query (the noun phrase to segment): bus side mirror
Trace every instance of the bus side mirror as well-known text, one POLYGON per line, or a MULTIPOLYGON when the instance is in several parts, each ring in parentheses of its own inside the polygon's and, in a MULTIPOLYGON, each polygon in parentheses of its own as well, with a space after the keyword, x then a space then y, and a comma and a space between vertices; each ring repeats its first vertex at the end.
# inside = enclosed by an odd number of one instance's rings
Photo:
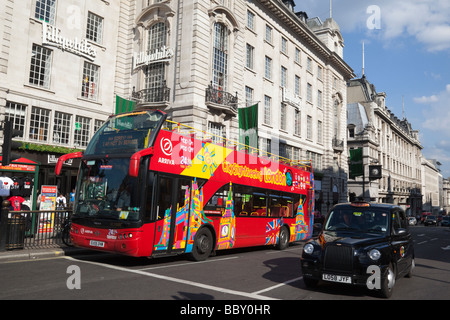
POLYGON ((60 157, 58 159, 55 169, 55 173, 58 177, 60 175, 63 163, 68 160, 71 159, 80 158, 83 156, 83 152, 74 152, 76 153, 71 153, 63 155, 60 157))
POLYGON ((151 147, 137 152, 132 155, 130 159, 129 172, 129 176, 134 177, 138 177, 140 161, 141 157, 154 154, 153 153, 153 147, 151 147))

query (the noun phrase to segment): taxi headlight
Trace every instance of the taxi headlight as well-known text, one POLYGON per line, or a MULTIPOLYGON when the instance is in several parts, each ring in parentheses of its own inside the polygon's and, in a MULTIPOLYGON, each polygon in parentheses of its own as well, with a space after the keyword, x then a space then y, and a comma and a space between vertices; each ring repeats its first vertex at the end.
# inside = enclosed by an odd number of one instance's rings
POLYGON ((312 254, 314 251, 314 246, 311 244, 309 243, 305 245, 303 249, 306 254, 312 254))
POLYGON ((371 249, 373 250, 370 250, 368 254, 371 260, 372 259, 374 261, 380 260, 378 259, 382 256, 381 255, 380 251, 376 249, 371 249))

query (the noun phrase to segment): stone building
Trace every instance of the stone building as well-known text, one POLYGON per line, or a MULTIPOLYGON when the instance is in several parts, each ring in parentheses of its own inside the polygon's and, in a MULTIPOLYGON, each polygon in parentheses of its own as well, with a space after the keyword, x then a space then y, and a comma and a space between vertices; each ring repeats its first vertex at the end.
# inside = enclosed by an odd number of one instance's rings
MULTIPOLYGON (((1 48, 0 57, 0 121, 7 119, 13 121, 15 128, 23 131, 23 135, 19 140, 24 142, 20 155, 39 163, 39 184, 58 184, 60 191, 67 194, 74 185, 77 172, 76 162, 67 165, 62 178, 57 180, 54 174, 54 168, 57 157, 74 149, 84 149, 95 131, 114 110, 115 94, 116 60, 119 44, 117 40, 120 8, 120 0, 87 1, 35 0, 23 1, 1 0, 0 23, 1 48)), ((21 175, 26 173, 18 171, 7 174, 21 175)))
POLYGON ((422 164, 423 158, 421 153, 422 147, 419 140, 419 131, 413 129, 405 117, 401 120, 386 107, 386 94, 382 92, 376 92, 375 86, 369 82, 365 76, 361 78, 350 80, 348 88, 348 116, 347 120, 348 134, 347 145, 349 149, 362 148, 363 166, 364 174, 348 181, 350 198, 363 198, 368 201, 375 201, 381 203, 392 203, 401 205, 405 208, 409 207, 414 215, 422 209, 422 164), (370 168, 381 169, 381 175, 371 173, 370 168))
MULTIPOLYGON (((296 10, 293 0, 203 0, 193 1, 171 0, 112 0, 71 2, 58 0, 42 0, 24 1, 2 0, 6 7, 0 28, 2 39, 0 97, 0 117, 13 119, 17 128, 24 130, 23 141, 39 151, 22 151, 26 154, 31 152, 42 163, 47 163, 46 156, 56 158, 59 153, 48 151, 47 145, 83 149, 95 131, 108 115, 115 112, 116 96, 136 102, 137 106, 155 107, 168 113, 171 119, 228 139, 239 140, 238 108, 258 104, 258 146, 262 151, 294 159, 311 159, 316 177, 316 207, 324 212, 334 203, 347 200, 347 160, 346 147, 347 81, 353 77, 353 72, 343 59, 343 39, 336 21, 330 18, 323 22, 318 18, 308 19, 307 13, 296 10)), ((40 180, 53 184, 55 180, 49 163, 40 180)), ((60 184, 68 187, 72 185, 74 170, 60 184)))

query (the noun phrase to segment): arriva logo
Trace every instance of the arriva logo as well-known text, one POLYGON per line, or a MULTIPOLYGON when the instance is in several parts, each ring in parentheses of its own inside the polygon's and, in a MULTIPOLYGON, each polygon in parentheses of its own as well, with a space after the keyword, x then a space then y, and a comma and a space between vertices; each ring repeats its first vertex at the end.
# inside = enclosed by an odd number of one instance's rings
POLYGON ((171 140, 167 138, 162 138, 160 144, 162 152, 167 156, 169 156, 171 155, 173 150, 173 146, 171 140))

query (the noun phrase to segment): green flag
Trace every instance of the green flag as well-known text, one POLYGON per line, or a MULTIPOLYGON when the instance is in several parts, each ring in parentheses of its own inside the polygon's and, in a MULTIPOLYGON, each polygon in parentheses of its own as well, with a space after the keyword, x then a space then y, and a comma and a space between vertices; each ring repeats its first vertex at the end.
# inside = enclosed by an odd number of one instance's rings
POLYGON ((240 142, 246 145, 251 147, 258 148, 258 103, 248 107, 238 109, 239 126, 239 130, 240 142))
POLYGON ((349 164, 349 174, 350 178, 354 179, 356 176, 360 176, 363 175, 363 171, 364 169, 363 165, 362 148, 358 148, 356 149, 350 149, 349 151, 350 155, 349 164))
POLYGON ((116 114, 133 111, 135 109, 136 103, 137 102, 129 100, 119 97, 121 96, 116 95, 116 105, 115 114, 116 114))

